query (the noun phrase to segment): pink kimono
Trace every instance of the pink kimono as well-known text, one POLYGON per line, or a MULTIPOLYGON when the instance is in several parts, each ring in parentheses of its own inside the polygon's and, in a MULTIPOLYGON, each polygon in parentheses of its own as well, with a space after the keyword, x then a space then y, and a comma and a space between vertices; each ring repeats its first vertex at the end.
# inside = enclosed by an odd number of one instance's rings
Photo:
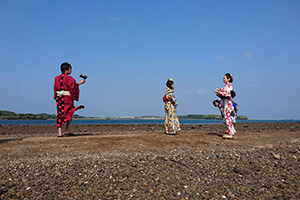
POLYGON ((230 136, 233 136, 236 132, 235 127, 234 129, 233 119, 231 115, 232 107, 233 109, 233 104, 231 95, 231 91, 233 90, 232 84, 231 83, 227 83, 223 88, 220 88, 218 94, 216 95, 222 99, 222 106, 221 110, 224 115, 224 119, 223 119, 227 127, 227 131, 230 136))

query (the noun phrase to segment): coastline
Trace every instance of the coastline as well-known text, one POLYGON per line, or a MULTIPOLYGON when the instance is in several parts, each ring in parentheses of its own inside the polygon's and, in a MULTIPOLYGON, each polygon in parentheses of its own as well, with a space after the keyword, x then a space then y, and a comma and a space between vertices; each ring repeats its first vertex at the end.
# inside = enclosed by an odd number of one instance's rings
MULTIPOLYGON (((102 125, 107 124, 164 124, 164 119, 160 118, 156 119, 73 119, 72 125, 80 125, 78 124, 87 125, 94 125, 98 124, 102 125)), ((24 119, 18 120, 6 120, 8 119, 2 120, 1 118, 0 122, 0 126, 15 125, 55 125, 55 119, 41 120, 28 120, 24 119)), ((223 124, 222 120, 206 119, 179 119, 180 123, 183 124, 196 124, 194 125, 200 124, 204 125, 205 124, 223 124)), ((281 120, 275 119, 277 120, 249 120, 239 119, 238 121, 237 119, 237 124, 242 123, 272 123, 295 122, 300 122, 300 120, 295 120, 291 119, 281 120)))

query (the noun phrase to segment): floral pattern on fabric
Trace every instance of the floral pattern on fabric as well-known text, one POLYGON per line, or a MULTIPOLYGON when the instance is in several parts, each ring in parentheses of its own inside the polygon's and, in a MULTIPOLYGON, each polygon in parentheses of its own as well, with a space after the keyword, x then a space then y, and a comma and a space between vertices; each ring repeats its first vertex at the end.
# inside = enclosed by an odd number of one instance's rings
POLYGON ((177 108, 178 103, 173 93, 168 87, 165 92, 166 98, 168 100, 165 104, 165 125, 166 133, 169 134, 177 134, 175 133, 181 130, 179 121, 176 113, 177 111, 176 106, 177 108))
POLYGON ((218 92, 217 96, 222 98, 222 106, 221 111, 224 115, 224 116, 223 120, 227 127, 227 131, 232 137, 236 132, 236 131, 234 127, 234 123, 233 118, 231 115, 231 113, 233 109, 233 102, 231 96, 231 92, 233 89, 232 85, 231 83, 227 83, 224 87, 219 89, 219 94, 218 92))

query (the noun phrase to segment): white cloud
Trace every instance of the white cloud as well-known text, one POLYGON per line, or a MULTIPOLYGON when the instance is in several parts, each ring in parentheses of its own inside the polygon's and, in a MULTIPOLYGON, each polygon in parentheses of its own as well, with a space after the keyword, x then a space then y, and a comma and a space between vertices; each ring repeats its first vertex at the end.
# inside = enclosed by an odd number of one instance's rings
POLYGON ((109 20, 114 21, 119 21, 119 18, 118 17, 116 18, 110 15, 108 15, 102 14, 103 17, 109 20))
POLYGON ((253 53, 252 52, 248 52, 244 54, 244 58, 245 58, 249 59, 253 57, 253 53))
POLYGON ((225 59, 225 56, 223 55, 216 55, 214 56, 216 59, 223 60, 225 59))
POLYGON ((207 93, 207 91, 203 89, 199 89, 201 90, 197 90, 196 93, 199 95, 203 95, 207 93))

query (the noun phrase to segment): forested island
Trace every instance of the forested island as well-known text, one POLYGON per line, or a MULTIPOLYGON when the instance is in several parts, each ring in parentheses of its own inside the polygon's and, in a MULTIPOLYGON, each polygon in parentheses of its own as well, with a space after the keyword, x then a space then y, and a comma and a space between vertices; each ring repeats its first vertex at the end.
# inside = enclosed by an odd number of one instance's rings
MULTIPOLYGON (((50 115, 52 114, 43 113, 39 114, 25 113, 27 114, 18 114, 14 112, 8 111, 4 111, 0 110, 0 119, 7 120, 41 120, 56 119, 56 115, 54 114, 50 115)), ((85 119, 86 117, 75 114, 73 117, 75 119, 85 119)))
MULTIPOLYGON (((207 119, 222 120, 222 116, 221 115, 217 115, 213 114, 207 115, 191 114, 187 115, 179 115, 178 118, 181 119, 207 119)), ((245 116, 238 115, 237 118, 239 120, 247 120, 249 119, 245 116)))
MULTIPOLYGON (((56 119, 56 115, 54 114, 49 114, 45 113, 37 114, 28 113, 24 114, 20 113, 18 114, 14 112, 8 111, 4 111, 0 110, 0 119, 5 120, 41 120, 56 119)), ((153 116, 132 117, 108 117, 104 118, 86 117, 75 114, 74 113, 73 118, 74 119, 163 119, 163 117, 153 116)), ((179 115, 178 118, 181 119, 198 119, 213 120, 211 119, 218 120, 222 120, 222 119, 221 115, 212 115, 214 114, 209 115, 189 114, 187 115, 179 115)), ((242 120, 247 120, 248 118, 244 116, 237 116, 237 119, 242 120)))

